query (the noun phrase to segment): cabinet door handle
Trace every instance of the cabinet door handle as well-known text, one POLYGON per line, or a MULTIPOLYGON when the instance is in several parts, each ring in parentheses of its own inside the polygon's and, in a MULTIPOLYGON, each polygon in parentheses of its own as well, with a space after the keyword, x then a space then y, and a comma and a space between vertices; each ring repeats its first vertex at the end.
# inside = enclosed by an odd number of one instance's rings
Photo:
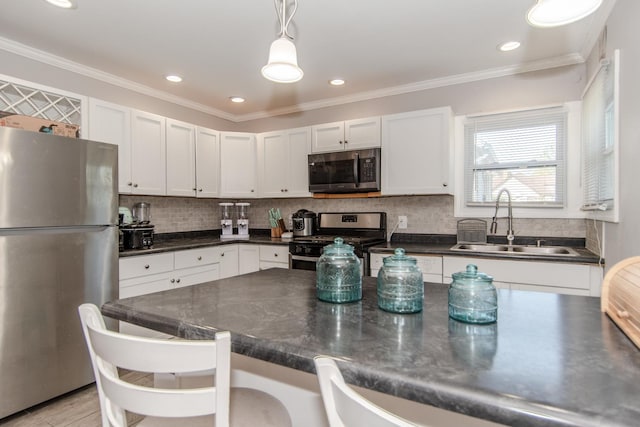
POLYGON ((132 182, 128 182, 127 184, 128 186, 132 186, 134 184, 132 182))
POLYGON ((276 253, 274 253, 274 257, 278 257, 278 254, 276 253))
POLYGON ((204 190, 201 188, 197 191, 201 192, 204 190))
POLYGON ((171 283, 175 283, 175 279, 172 278, 170 281, 171 283))
POLYGON ((179 283, 180 283, 181 279, 177 279, 176 282, 179 283))
POLYGON ((221 257, 224 257, 225 253, 223 253, 225 252, 221 253, 221 257))
POLYGON ((199 255, 197 258, 198 261, 201 261, 202 259, 201 255, 200 257, 199 255))
POLYGON ((148 264, 144 266, 145 269, 149 269, 150 268, 150 264, 149 266, 148 264))
POLYGON ((348 141, 346 140, 343 142, 346 144, 348 144, 348 141))
POLYGON ((343 140, 342 142, 340 139, 339 144, 343 144, 343 140))
POLYGON ((134 189, 135 188, 139 187, 138 186, 137 182, 136 184, 133 184, 134 189))
POLYGON ((254 191, 254 189, 249 190, 253 193, 254 191))
POLYGON ((192 188, 193 191, 197 191, 197 189, 196 188, 192 188))
POLYGON ((449 185, 447 183, 443 183, 443 187, 447 187, 449 185))

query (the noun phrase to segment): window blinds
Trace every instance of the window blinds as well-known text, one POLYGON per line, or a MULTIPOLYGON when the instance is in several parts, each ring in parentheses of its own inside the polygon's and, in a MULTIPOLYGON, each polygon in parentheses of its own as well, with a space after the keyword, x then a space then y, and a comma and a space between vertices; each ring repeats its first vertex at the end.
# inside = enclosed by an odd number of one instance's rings
POLYGON ((615 184, 615 112, 615 67, 613 62, 603 61, 599 69, 585 91, 582 103, 582 134, 583 198, 582 210, 610 210, 614 207, 615 184))
POLYGON ((499 191, 505 188, 511 192, 513 205, 525 207, 563 207, 565 202, 566 173, 567 113, 563 106, 468 118, 465 124, 465 200, 467 206, 493 205, 499 191))

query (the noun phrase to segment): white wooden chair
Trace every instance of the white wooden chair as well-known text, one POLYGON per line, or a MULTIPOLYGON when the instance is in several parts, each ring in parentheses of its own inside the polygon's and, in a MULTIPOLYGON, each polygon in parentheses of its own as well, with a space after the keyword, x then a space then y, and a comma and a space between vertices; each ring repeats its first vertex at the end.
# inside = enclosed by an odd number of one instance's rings
POLYGON ((289 414, 279 400, 262 391, 244 388, 230 389, 230 332, 217 332, 215 341, 201 340, 161 340, 127 335, 107 330, 98 308, 92 304, 83 304, 78 308, 93 366, 99 395, 103 426, 123 427, 127 425, 125 410, 146 416, 137 426, 215 426, 219 427, 236 426, 291 426, 289 414), (184 389, 153 388, 129 383, 119 378, 117 368, 154 373, 188 373, 215 369, 213 386, 184 389))
POLYGON ((347 385, 335 362, 331 358, 318 356, 314 360, 322 396, 330 427, 349 427, 356 426, 379 427, 415 427, 416 425, 384 410, 366 399, 347 385))

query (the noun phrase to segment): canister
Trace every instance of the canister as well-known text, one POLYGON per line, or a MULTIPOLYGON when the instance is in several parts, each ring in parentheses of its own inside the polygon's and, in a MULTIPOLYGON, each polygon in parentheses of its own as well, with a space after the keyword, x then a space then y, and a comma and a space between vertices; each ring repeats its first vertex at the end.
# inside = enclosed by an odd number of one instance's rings
POLYGON ((377 290, 378 306, 383 310, 396 313, 414 313, 423 310, 424 287, 423 275, 417 264, 416 258, 406 256, 404 248, 396 248, 393 255, 383 259, 383 265, 378 273, 377 280, 377 290))
POLYGON ((337 303, 343 303, 357 301, 362 298, 362 276, 360 262, 359 258, 355 255, 353 246, 345 243, 341 237, 336 237, 333 244, 325 246, 322 254, 316 263, 317 283, 317 297, 323 301, 337 303))
POLYGON ((493 282, 493 278, 483 273, 479 273, 476 265, 472 264, 468 264, 465 271, 452 274, 453 280, 449 287, 448 294, 448 312, 450 317, 456 320, 468 323, 491 323, 497 321, 497 292, 493 282))

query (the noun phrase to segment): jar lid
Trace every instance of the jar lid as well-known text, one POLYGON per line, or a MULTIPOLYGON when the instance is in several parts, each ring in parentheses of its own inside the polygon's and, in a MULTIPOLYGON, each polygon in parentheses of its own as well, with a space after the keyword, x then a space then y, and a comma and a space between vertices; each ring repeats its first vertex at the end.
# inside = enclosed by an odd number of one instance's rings
POLYGON ((219 206, 227 207, 228 206, 234 206, 234 203, 224 202, 220 203, 219 202, 219 206))
POLYGON ((383 261, 384 266, 398 267, 409 266, 417 265, 417 259, 409 256, 405 255, 405 250, 402 248, 395 248, 394 255, 384 258, 383 261))
POLYGON ((461 280, 486 282, 490 283, 493 281, 493 277, 483 273, 479 273, 477 265, 471 264, 466 265, 466 271, 454 273, 452 274, 452 278, 457 281, 457 280, 461 280))
POLYGON ((250 203, 246 202, 239 202, 234 204, 237 206, 242 206, 240 207, 246 206, 250 206, 250 203))
POLYGON ((344 243, 344 239, 340 237, 336 237, 333 244, 327 245, 323 248, 323 254, 353 254, 354 246, 344 243))

